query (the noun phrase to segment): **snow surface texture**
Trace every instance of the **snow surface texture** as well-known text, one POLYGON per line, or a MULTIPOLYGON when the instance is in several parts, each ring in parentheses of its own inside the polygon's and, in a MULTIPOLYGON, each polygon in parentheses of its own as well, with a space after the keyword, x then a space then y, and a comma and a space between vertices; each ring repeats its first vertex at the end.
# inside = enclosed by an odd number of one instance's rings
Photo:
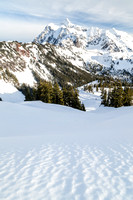
MULTIPOLYGON (((73 145, 61 144, 44 144, 37 148, 35 141, 30 140, 29 142, 32 142, 33 146, 26 150, 15 145, 16 150, 9 151, 0 155, 0 169, 1 167, 0 176, 0 199, 3 200, 19 199, 24 200, 43 200, 41 199, 50 200, 82 200, 86 199, 89 200, 94 199, 129 200, 133 200, 133 149, 132 145, 120 145, 113 147, 100 147, 82 146, 77 144, 73 145)), ((25 145, 19 141, 19 145, 25 145)))
POLYGON ((96 200, 96 199, 103 200, 133 200, 133 130, 132 126, 133 112, 133 107, 126 107, 117 109, 113 108, 109 108, 99 107, 100 101, 99 92, 93 94, 83 92, 82 88, 79 88, 80 92, 80 96, 90 112, 84 112, 67 107, 58 105, 47 104, 40 102, 26 102, 18 103, 0 102, 0 108, 1 112, 0 119, 1 124, 0 139, 0 200, 12 200, 16 199, 25 200, 96 200))

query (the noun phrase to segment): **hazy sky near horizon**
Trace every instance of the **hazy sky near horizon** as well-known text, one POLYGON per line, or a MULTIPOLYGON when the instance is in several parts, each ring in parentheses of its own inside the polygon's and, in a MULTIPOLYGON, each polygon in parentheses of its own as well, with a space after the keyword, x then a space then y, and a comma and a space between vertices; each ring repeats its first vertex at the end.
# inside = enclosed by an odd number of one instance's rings
POLYGON ((106 28, 111 28, 113 27, 133 34, 133 0, 109 0, 111 1, 103 0, 72 0, 74 1, 68 0, 12 0, 0 0, 0 41, 5 40, 16 40, 24 42, 31 41, 44 29, 45 25, 52 22, 58 24, 62 22, 65 18, 69 18, 70 22, 86 26, 96 26, 106 28))

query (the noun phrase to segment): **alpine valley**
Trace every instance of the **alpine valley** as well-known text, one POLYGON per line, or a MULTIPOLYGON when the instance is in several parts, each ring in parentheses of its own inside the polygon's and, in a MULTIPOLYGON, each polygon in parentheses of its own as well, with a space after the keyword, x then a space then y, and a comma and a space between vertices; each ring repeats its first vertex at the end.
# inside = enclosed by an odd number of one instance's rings
POLYGON ((73 24, 67 19, 58 26, 52 23, 46 26, 40 35, 33 40, 33 42, 25 43, 21 43, 16 41, 6 42, 0 42, 0 78, 5 81, 8 82, 17 87, 24 83, 30 86, 32 86, 36 83, 41 79, 48 81, 56 81, 62 86, 67 83, 76 86, 80 86, 97 79, 100 76, 111 76, 114 78, 118 78, 129 82, 133 82, 133 37, 129 34, 125 32, 119 31, 115 29, 105 30, 100 28, 94 27, 83 27, 73 24))
POLYGON ((133 200, 133 106, 128 104, 132 102, 133 92, 133 37, 126 33, 115 29, 107 30, 93 27, 87 28, 72 24, 68 19, 60 25, 50 24, 44 28, 43 32, 31 42, 27 43, 21 43, 16 41, 4 42, 0 42, 0 101, 0 143, 0 200, 133 200), (26 95, 22 94, 22 87, 36 95, 42 97, 30 100, 26 99, 26 95), (43 101, 46 96, 48 101, 43 101), (86 112, 83 112, 84 105, 86 112))

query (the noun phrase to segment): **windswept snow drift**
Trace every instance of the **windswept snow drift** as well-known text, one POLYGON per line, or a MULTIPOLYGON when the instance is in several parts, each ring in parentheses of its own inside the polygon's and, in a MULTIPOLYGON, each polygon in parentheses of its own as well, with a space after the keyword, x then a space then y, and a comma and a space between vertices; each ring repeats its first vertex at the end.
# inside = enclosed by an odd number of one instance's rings
POLYGON ((1 124, 0 139, 0 200, 12 200, 16 199, 27 200, 69 200, 80 200, 113 199, 126 200, 133 199, 133 131, 132 127, 133 111, 133 107, 127 107, 118 109, 101 107, 92 112, 84 112, 63 106, 41 103, 43 102, 32 102, 14 103, 0 102, 0 108, 1 112, 0 119, 1 124))

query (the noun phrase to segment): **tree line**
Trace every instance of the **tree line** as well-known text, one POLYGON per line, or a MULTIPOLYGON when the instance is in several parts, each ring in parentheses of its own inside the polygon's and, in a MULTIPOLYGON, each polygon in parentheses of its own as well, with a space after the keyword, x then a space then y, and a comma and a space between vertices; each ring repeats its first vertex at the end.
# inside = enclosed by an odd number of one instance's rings
POLYGON ((116 107, 126 106, 130 106, 132 105, 133 91, 132 87, 127 87, 129 86, 122 87, 122 84, 119 80, 113 87, 107 90, 107 89, 102 88, 101 95, 102 102, 100 103, 103 104, 105 106, 113 107, 118 108, 116 107))
POLYGON ((56 81, 53 85, 49 82, 45 81, 40 81, 37 85, 36 87, 32 88, 24 84, 19 89, 25 96, 25 100, 27 101, 40 100, 43 102, 47 103, 51 103, 63 105, 75 108, 80 110, 85 111, 85 105, 80 102, 79 97, 78 90, 73 87, 70 85, 68 85, 62 88, 61 89, 56 81))

